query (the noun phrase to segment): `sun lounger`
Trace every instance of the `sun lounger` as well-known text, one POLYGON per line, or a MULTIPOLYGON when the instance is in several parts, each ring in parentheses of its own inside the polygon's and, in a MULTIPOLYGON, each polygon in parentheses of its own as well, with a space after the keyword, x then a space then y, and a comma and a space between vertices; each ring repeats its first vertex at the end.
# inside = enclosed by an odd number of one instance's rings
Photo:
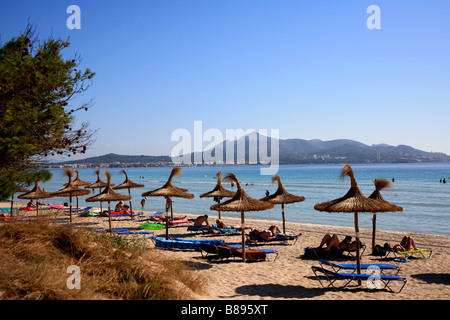
POLYGON ((194 222, 190 220, 169 220, 169 225, 171 226, 175 226, 181 224, 186 224, 194 222))
MULTIPOLYGON (((239 245, 235 246, 225 245, 216 245, 209 243, 203 243, 198 246, 201 250, 202 256, 206 256, 210 254, 218 255, 219 259, 238 258, 242 258, 243 253, 242 249, 239 245)), ((276 253, 271 250, 265 251, 257 249, 246 249, 246 260, 251 261, 262 261, 267 259, 267 253, 276 253)))
POLYGON ((209 230, 210 231, 212 230, 217 232, 221 234, 239 234, 241 233, 241 229, 239 228, 220 228, 214 225, 210 227, 209 230))
MULTIPOLYGON (((319 263, 322 265, 326 265, 332 267, 333 271, 338 272, 341 270, 350 270, 354 271, 352 273, 356 272, 357 268, 357 264, 347 264, 335 263, 321 259, 319 259, 319 263)), ((398 274, 400 270, 400 267, 390 264, 360 264, 361 271, 362 270, 366 270, 370 268, 374 268, 375 270, 377 267, 381 274, 382 273, 386 270, 391 270, 396 271, 394 275, 398 274)))
MULTIPOLYGON (((331 248, 330 250, 324 250, 324 248, 317 248, 308 247, 304 248, 304 256, 305 258, 314 259, 329 259, 342 258, 344 255, 349 256, 355 257, 356 251, 351 251, 344 249, 331 248)), ((362 256, 365 251, 366 247, 363 243, 360 248, 360 257, 362 256)))
POLYGON ((199 245, 201 245, 199 243, 195 243, 191 241, 186 241, 168 240, 152 236, 151 238, 157 248, 170 249, 181 249, 188 250, 186 249, 200 251, 199 245))
MULTIPOLYGON (((72 209, 72 213, 78 212, 82 212, 91 210, 93 208, 91 207, 85 207, 87 208, 79 209, 72 209)), ((63 212, 67 213, 70 213, 70 210, 66 210, 63 212)))
POLYGON ((169 237, 169 239, 179 241, 187 241, 196 243, 200 244, 201 243, 208 243, 217 245, 221 245, 225 243, 225 240, 219 239, 185 239, 181 238, 169 237))
POLYGON ((194 232, 192 233, 203 232, 208 232, 209 227, 203 225, 199 226, 196 226, 192 225, 187 227, 187 231, 194 232))
POLYGON ((139 212, 131 214, 130 211, 124 212, 116 212, 111 210, 110 212, 111 216, 115 217, 119 216, 123 217, 130 216, 136 217, 144 214, 142 213, 144 212, 139 212))
MULTIPOLYGON (((332 287, 336 290, 347 287, 352 281, 369 281, 373 284, 372 280, 376 281, 380 284, 384 284, 384 287, 378 289, 386 289, 391 292, 395 292, 389 285, 391 281, 398 281, 402 282, 402 286, 397 292, 397 293, 401 292, 405 285, 406 285, 407 279, 403 277, 398 276, 386 275, 367 274, 345 273, 340 273, 332 271, 319 267, 312 266, 312 269, 316 277, 324 288, 332 287), (335 282, 339 280, 345 280, 347 281, 343 286, 339 288, 335 286, 335 282), (330 283, 326 286, 322 282, 318 274, 320 273, 324 275, 326 280, 330 283)), ((369 288, 366 284, 362 288, 369 288)))
POLYGON ((380 256, 381 258, 386 259, 392 254, 395 257, 400 256, 407 257, 411 257, 415 255, 413 254, 419 254, 424 258, 426 258, 424 254, 425 253, 429 253, 429 257, 430 259, 432 253, 432 249, 430 248, 420 247, 419 246, 417 250, 399 251, 395 251, 394 249, 390 248, 380 247, 382 246, 379 245, 375 246, 375 254, 380 256))
POLYGON ((263 243, 276 242, 280 242, 285 244, 289 244, 293 245, 297 242, 298 238, 294 236, 286 236, 278 235, 274 238, 269 240, 259 237, 261 236, 255 235, 250 233, 248 236, 249 241, 248 242, 249 244, 261 242, 263 243))
POLYGON ((117 233, 122 234, 154 234, 154 232, 152 231, 148 231, 132 230, 127 230, 125 231, 120 231, 117 233))

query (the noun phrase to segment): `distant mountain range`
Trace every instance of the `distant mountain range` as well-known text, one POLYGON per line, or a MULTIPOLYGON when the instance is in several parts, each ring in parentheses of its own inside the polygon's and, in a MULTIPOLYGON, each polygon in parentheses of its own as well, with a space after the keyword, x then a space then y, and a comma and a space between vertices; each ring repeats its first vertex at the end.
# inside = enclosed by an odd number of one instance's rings
MULTIPOLYGON (((316 139, 312 140, 296 139, 279 139, 279 164, 326 164, 347 162, 352 163, 400 163, 423 162, 450 162, 450 156, 440 152, 428 152, 416 149, 410 146, 403 145, 393 146, 385 144, 379 144, 370 146, 354 140, 342 139, 324 141, 316 139)), ((53 163, 59 165, 72 164, 96 166, 103 164, 111 166, 139 166, 172 165, 171 156, 121 155, 111 153, 106 155, 77 160, 53 163)), ((249 163, 249 154, 259 154, 260 146, 257 142, 259 138, 258 134, 244 137, 234 142, 234 157, 235 163, 243 163, 245 158, 245 163, 249 163), (245 155, 239 154, 237 149, 238 143, 245 141, 245 155)), ((202 159, 202 154, 192 154, 186 156, 193 164, 195 159, 202 159)), ((223 154, 223 163, 226 158, 226 140, 221 146, 223 154)), ((209 150, 207 154, 215 156, 215 148, 220 151, 220 144, 209 150)), ((269 158, 271 153, 271 145, 268 141, 267 146, 269 158)), ((215 164, 221 164, 220 160, 215 164)))

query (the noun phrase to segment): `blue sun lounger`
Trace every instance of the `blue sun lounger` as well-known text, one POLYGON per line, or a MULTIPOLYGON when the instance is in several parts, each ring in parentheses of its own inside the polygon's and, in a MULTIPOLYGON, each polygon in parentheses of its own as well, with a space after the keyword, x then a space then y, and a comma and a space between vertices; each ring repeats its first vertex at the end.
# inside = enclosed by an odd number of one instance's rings
POLYGON ((200 244, 201 243, 208 243, 218 245, 224 244, 225 242, 225 240, 219 239, 185 239, 181 238, 169 237, 171 240, 180 241, 187 241, 196 243, 200 244))
MULTIPOLYGON (((333 270, 333 271, 338 272, 341 270, 350 270, 354 271, 352 273, 356 272, 357 268, 357 264, 349 264, 335 263, 321 259, 319 259, 319 263, 323 266, 324 265, 330 266, 333 270)), ((399 273, 400 269, 398 266, 390 264, 360 264, 360 268, 363 270, 371 269, 369 268, 377 269, 377 267, 381 274, 382 273, 387 270, 391 270, 396 271, 395 274, 396 275, 399 273)))
POLYGON ((199 226, 196 226, 192 225, 187 227, 187 231, 194 232, 207 232, 209 228, 209 227, 203 225, 199 226))
POLYGON ((199 244, 191 241, 166 240, 166 239, 159 238, 152 236, 151 238, 155 245, 155 247, 165 249, 174 249, 193 250, 200 251, 199 244))
MULTIPOLYGON (((312 266, 312 270, 322 286, 323 288, 332 287, 337 291, 340 288, 344 288, 348 286, 352 281, 364 281, 372 283, 372 280, 377 281, 379 285, 384 284, 383 288, 376 288, 378 289, 385 289, 391 292, 395 293, 400 293, 406 284, 408 279, 399 276, 367 274, 345 273, 340 273, 325 269, 321 267, 312 266), (398 281, 403 283, 400 288, 397 292, 392 289, 389 285, 391 281, 398 281), (338 288, 334 285, 337 280, 345 280, 347 281, 343 286, 338 288), (329 282, 329 286, 325 286, 317 273, 321 273, 325 276, 325 280, 329 282)), ((361 288, 369 288, 367 282, 367 286, 361 286, 361 288)))

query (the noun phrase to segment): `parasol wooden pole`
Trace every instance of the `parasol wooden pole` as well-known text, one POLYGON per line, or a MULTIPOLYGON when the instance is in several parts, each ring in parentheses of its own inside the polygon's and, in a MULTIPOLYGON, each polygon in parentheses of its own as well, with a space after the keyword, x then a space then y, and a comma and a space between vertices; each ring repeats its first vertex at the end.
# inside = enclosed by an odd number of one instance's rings
MULTIPOLYGON (((358 218, 358 214, 356 211, 354 214, 355 229, 356 239, 356 245, 357 271, 358 274, 361 274, 360 258, 359 241, 359 233, 358 218)), ((361 281, 362 280, 358 279, 358 285, 361 286, 361 281)))
POLYGON ((166 240, 170 239, 169 238, 168 234, 169 224, 169 216, 168 218, 169 204, 171 207, 171 202, 169 202, 169 200, 166 196, 166 208, 165 221, 166 227, 165 225, 166 233, 166 240))
POLYGON ((372 254, 375 254, 375 245, 376 229, 376 213, 373 213, 373 217, 372 220, 373 224, 372 237, 372 254))
MULTIPOLYGON (((130 203, 130 211, 131 219, 133 219, 132 203, 131 199, 130 198, 129 205, 130 203)), ((130 187, 129 189, 128 187, 129 196, 131 197, 130 187)))
MULTIPOLYGON (((218 210, 219 219, 221 220, 221 212, 222 211, 218 210)), ((220 205, 220 201, 221 199, 219 196, 218 200, 218 204, 220 205)))
POLYGON ((246 258, 245 241, 244 223, 244 211, 241 211, 241 226, 242 244, 242 255, 243 261, 244 263, 246 262, 246 258))
POLYGON ((11 207, 10 216, 12 219, 13 215, 13 207, 14 197, 14 193, 11 198, 11 207))
POLYGON ((70 192, 69 196, 70 200, 70 208, 69 206, 70 210, 69 208, 70 216, 70 223, 72 223, 72 195, 70 192))
POLYGON ((109 225, 109 231, 112 232, 111 217, 110 202, 109 200, 108 202, 108 209, 109 225))
POLYGON ((285 227, 285 220, 284 207, 284 203, 281 204, 282 208, 282 212, 283 228, 283 233, 286 234, 285 227))

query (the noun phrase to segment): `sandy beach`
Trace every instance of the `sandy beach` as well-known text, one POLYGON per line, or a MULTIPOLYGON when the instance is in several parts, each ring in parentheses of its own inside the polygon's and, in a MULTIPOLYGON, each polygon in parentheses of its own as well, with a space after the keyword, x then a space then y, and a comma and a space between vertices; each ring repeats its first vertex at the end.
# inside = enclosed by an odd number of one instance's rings
MULTIPOLYGON (((360 229, 361 241, 368 246, 360 263, 386 263, 398 265, 401 269, 399 275, 407 278, 407 284, 399 294, 384 291, 367 289, 363 283, 362 289, 352 286, 344 290, 323 289, 311 270, 311 266, 319 266, 318 260, 304 258, 304 247, 317 247, 325 234, 336 234, 341 240, 347 235, 354 237, 354 229, 341 227, 295 223, 286 223, 286 230, 303 234, 294 245, 289 245, 276 243, 270 244, 256 244, 251 247, 277 250, 279 254, 275 261, 273 255, 268 255, 270 261, 243 263, 241 259, 216 260, 204 258, 199 251, 157 249, 165 254, 185 262, 208 279, 208 294, 196 297, 200 300, 372 300, 447 300, 450 296, 450 268, 449 263, 450 237, 418 234, 409 234, 415 241, 417 246, 433 248, 431 257, 426 253, 424 258, 418 255, 405 262, 397 262, 392 259, 384 260, 371 255, 371 236, 372 230, 360 229)), ((169 236, 190 239, 224 239, 227 244, 238 244, 241 240, 241 235, 218 235, 188 232, 186 224, 169 228, 169 236)), ((83 227, 99 227, 108 228, 108 217, 83 217, 74 212, 72 225, 83 227)), ((112 228, 139 228, 140 224, 147 222, 144 218, 112 217, 112 228)), ((246 214, 245 225, 255 228, 267 229, 272 223, 281 226, 281 218, 277 216, 271 221, 253 220, 251 212, 246 214)), ((392 243, 399 243, 404 234, 377 230, 377 244, 392 243)), ((230 225, 240 225, 240 219, 228 218, 224 212, 221 219, 230 225)), ((343 263, 356 263, 354 258, 331 260, 343 263)), ((69 215, 61 210, 57 217, 68 221, 69 215)), ((213 224, 217 217, 216 212, 211 212, 208 220, 213 224)), ((154 231, 155 236, 165 237, 165 229, 154 231)), ((9 207, 9 202, 0 203, 0 207, 9 207)), ((392 287, 396 289, 401 285, 393 282, 392 287)), ((187 219, 194 219, 197 215, 187 215, 187 219)), ((155 213, 151 211, 144 211, 144 215, 155 213)), ((26 212, 27 216, 33 216, 34 212, 26 212)), ((149 247, 153 248, 154 244, 149 240, 149 247)), ((20 216, 25 216, 22 210, 20 216)), ((175 215, 185 215, 180 212, 175 215)), ((141 237, 150 235, 137 235, 141 237)), ((382 216, 377 219, 387 218, 382 216)))

